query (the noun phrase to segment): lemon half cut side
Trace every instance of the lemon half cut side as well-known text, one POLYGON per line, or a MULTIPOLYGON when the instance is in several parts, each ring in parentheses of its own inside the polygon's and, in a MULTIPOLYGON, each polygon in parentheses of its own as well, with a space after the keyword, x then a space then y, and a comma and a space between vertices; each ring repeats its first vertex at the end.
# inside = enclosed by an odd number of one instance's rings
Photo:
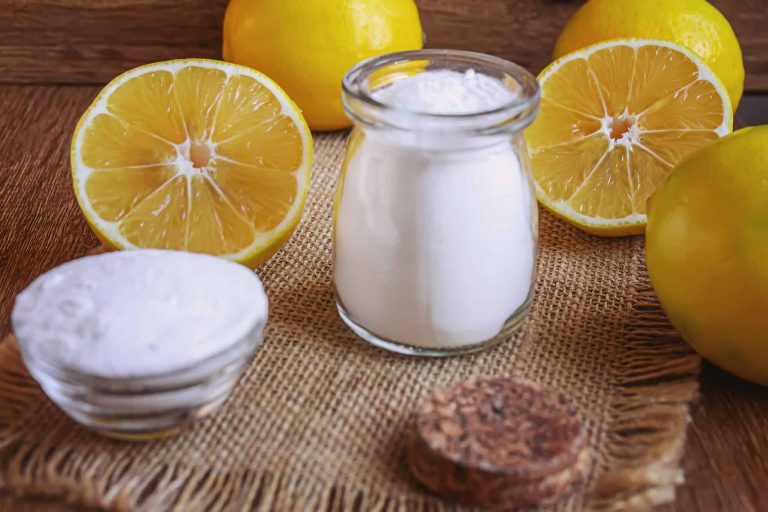
POLYGON ((77 201, 93 231, 108 247, 116 249, 159 248, 201 252, 225 257, 250 266, 259 265, 277 251, 292 234, 300 220, 307 194, 313 153, 312 136, 298 108, 276 84, 265 75, 246 67, 208 59, 184 59, 144 65, 120 75, 105 87, 82 116, 74 131, 71 148, 72 178, 77 201))
POLYGON ((538 77, 542 90, 541 112, 538 118, 525 133, 531 157, 532 169, 539 201, 552 212, 589 233, 607 236, 643 234, 646 221, 646 204, 675 165, 689 153, 731 132, 733 122, 731 106, 727 91, 713 72, 692 52, 674 43, 652 40, 631 39, 606 41, 571 53, 550 64, 538 77))

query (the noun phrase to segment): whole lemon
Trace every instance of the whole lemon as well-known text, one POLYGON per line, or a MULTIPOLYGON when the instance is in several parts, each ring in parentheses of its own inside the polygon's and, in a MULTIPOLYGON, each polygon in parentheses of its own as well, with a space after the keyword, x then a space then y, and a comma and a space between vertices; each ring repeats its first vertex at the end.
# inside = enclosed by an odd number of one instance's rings
POLYGON ((704 357, 721 367, 747 380, 768 386, 768 125, 741 130, 719 140, 692 154, 677 166, 650 202, 647 229, 647 262, 649 274, 659 299, 670 320, 684 339, 704 357))
POLYGON ((422 48, 422 30, 417 8, 413 0, 231 0, 226 11, 223 30, 223 56, 225 60, 249 66, 267 75, 278 83, 300 107, 310 127, 314 130, 333 130, 347 127, 351 124, 344 113, 341 100, 341 82, 344 75, 352 66, 365 59, 387 53, 422 48))
POLYGON ((646 38, 667 40, 686 47, 695 53, 710 66, 726 87, 735 110, 742 96, 745 73, 741 49, 735 34, 727 19, 713 6, 705 0, 589 0, 571 18, 557 40, 554 52, 556 58, 586 46, 605 40, 619 38, 646 38))

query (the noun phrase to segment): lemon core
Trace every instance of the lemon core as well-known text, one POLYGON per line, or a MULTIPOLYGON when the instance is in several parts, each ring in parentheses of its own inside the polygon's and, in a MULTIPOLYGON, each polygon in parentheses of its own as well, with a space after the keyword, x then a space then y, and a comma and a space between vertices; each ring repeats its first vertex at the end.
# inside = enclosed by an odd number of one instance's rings
POLYGON ((609 131, 610 139, 616 142, 620 142, 628 137, 631 138, 633 128, 635 128, 634 119, 625 113, 620 116, 614 116, 607 119, 606 126, 609 131))
POLYGON ((193 168, 200 170, 208 166, 211 160, 213 149, 209 143, 203 142, 191 142, 189 150, 189 159, 193 168))

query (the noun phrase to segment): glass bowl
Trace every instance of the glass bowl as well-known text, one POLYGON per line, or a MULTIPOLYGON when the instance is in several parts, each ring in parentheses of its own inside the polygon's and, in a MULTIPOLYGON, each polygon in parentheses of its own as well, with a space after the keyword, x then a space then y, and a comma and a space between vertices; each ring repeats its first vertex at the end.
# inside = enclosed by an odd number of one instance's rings
POLYGON ((228 398, 237 382, 255 355, 262 342, 265 322, 258 322, 245 336, 214 355, 191 366, 165 374, 114 378, 86 374, 42 358, 19 339, 22 358, 28 370, 47 395, 63 412, 82 425, 110 437, 131 440, 147 440, 173 435, 186 425, 213 412, 228 398))

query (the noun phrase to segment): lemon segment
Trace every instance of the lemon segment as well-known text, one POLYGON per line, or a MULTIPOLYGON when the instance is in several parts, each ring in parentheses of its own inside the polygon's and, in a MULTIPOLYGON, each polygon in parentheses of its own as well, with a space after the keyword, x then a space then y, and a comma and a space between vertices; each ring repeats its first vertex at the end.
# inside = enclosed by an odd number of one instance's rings
POLYGON ((83 115, 72 138, 71 159, 73 182, 78 203, 95 233, 108 247, 120 249, 163 248, 215 254, 255 267, 277 251, 294 230, 301 217, 307 193, 312 156, 312 136, 299 110, 278 86, 264 75, 243 66, 205 59, 188 59, 145 65, 121 75, 107 85, 83 115))
POLYGON ((597 235, 618 236, 643 233, 646 220, 646 204, 675 164, 692 151, 732 131, 732 109, 726 90, 709 68, 689 50, 672 43, 653 40, 615 40, 602 43, 571 53, 554 62, 538 76, 542 91, 540 115, 525 134, 531 157, 532 170, 539 201, 554 213, 584 230, 597 235))
POLYGON ((104 220, 110 222, 116 222, 121 220, 138 205, 175 176, 177 171, 173 165, 156 164, 151 165, 110 169, 96 169, 91 172, 85 184, 85 192, 91 200, 91 208, 104 220))

